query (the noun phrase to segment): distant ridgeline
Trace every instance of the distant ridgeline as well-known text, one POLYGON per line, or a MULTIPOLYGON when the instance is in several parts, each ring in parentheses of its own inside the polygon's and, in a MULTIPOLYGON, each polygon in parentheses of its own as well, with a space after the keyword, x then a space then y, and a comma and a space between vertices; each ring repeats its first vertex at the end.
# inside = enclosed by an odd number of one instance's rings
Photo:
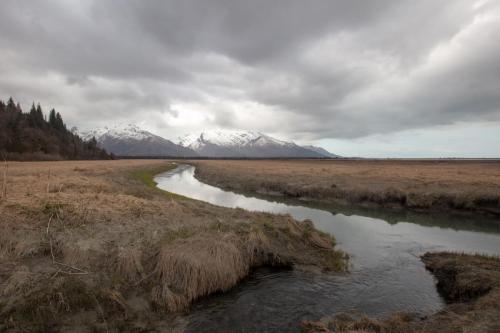
POLYGON ((47 120, 39 104, 36 106, 33 104, 29 113, 23 113, 19 104, 14 102, 11 97, 6 104, 0 100, 0 158, 12 160, 50 160, 73 159, 108 159, 113 158, 106 151, 98 147, 95 138, 85 142, 77 135, 68 130, 65 125, 60 114, 53 109, 50 112, 47 120))

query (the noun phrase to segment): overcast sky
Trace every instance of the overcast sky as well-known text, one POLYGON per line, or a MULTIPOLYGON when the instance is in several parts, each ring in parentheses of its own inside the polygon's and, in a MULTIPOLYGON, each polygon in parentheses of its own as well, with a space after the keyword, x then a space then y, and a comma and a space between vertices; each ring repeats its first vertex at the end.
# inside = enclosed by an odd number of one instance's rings
POLYGON ((121 123, 135 123, 155 133, 171 139, 186 133, 218 128, 257 130, 280 138, 321 145, 335 153, 351 156, 495 156, 500 157, 500 0, 448 0, 355 0, 335 1, 271 0, 87 1, 29 1, 3 0, 0 5, 0 99, 12 96, 27 109, 34 100, 47 108, 56 107, 68 124, 84 128, 121 123))

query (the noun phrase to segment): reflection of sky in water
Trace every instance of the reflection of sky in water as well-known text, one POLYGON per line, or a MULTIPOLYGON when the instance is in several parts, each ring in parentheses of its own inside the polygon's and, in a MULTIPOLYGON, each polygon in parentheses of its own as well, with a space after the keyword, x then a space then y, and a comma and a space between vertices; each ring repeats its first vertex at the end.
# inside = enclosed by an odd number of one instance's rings
POLYGON ((259 211, 291 215, 298 220, 311 219, 319 229, 334 234, 340 246, 351 253, 356 253, 361 251, 370 256, 365 250, 369 248, 378 248, 389 247, 393 244, 404 243, 416 243, 412 247, 420 254, 419 247, 423 251, 428 249, 461 251, 500 254, 500 235, 469 231, 459 231, 446 228, 423 226, 411 223, 401 222, 397 224, 390 224, 380 219, 353 215, 347 216, 340 214, 335 215, 323 210, 291 205, 254 198, 222 190, 216 187, 199 182, 194 176, 194 167, 188 166, 181 166, 180 168, 157 176, 158 187, 165 190, 221 206, 235 208, 237 207, 252 211, 259 211))
POLYGON ((288 213, 298 220, 311 219, 319 229, 334 235, 340 248, 351 256, 351 272, 346 276, 331 276, 312 279, 293 272, 293 278, 285 274, 276 280, 263 282, 267 289, 251 287, 251 297, 245 290, 224 296, 220 302, 213 300, 213 309, 200 308, 190 315, 194 331, 204 331, 223 330, 232 325, 253 331, 273 328, 282 330, 291 326, 282 326, 254 308, 257 304, 285 322, 296 322, 300 319, 312 315, 317 318, 318 313, 328 314, 354 309, 373 315, 381 315, 396 311, 427 313, 435 311, 444 305, 436 291, 433 278, 426 270, 418 256, 428 251, 439 251, 444 250, 500 254, 500 234, 471 231, 463 231, 404 222, 390 224, 381 219, 354 215, 333 214, 328 211, 252 198, 226 191, 200 182, 194 178, 194 166, 181 166, 175 170, 159 175, 155 179, 161 189, 221 206, 276 213, 288 213), (263 316, 261 324, 245 320, 249 311, 256 311, 252 314, 257 317, 263 316), (291 296, 282 294, 284 286, 293 292, 291 296), (224 324, 223 318, 232 317, 234 322, 224 324))
POLYGON ((262 211, 278 213, 287 213, 289 209, 287 205, 279 203, 270 202, 256 198, 252 198, 230 192, 224 191, 216 187, 199 182, 194 176, 194 167, 187 167, 181 172, 169 172, 159 175, 154 179, 159 183, 158 187, 165 190, 221 206, 235 208, 237 207, 253 211, 262 211))

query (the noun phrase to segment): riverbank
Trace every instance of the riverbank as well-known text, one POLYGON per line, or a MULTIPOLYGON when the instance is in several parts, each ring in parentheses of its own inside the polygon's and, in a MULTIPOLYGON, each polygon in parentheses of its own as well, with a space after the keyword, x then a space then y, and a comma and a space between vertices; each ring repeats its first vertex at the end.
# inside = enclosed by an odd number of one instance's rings
POLYGON ((192 161, 191 164, 196 165, 196 177, 206 183, 228 190, 237 192, 279 196, 328 204, 355 205, 387 208, 397 210, 408 209, 424 212, 457 212, 500 216, 500 161, 468 161, 438 160, 434 161, 374 160, 247 160, 243 161, 231 160, 208 160, 206 161, 192 161))
POLYGON ((471 255, 448 253, 428 253, 421 257, 427 268, 436 277, 438 289, 449 304, 442 310, 437 313, 424 318, 415 318, 411 315, 402 313, 395 314, 384 320, 379 320, 346 314, 338 315, 332 318, 324 318, 318 321, 302 321, 302 331, 308 333, 325 332, 333 333, 337 332, 394 333, 404 332, 413 333, 449 332, 494 333, 500 331, 500 258, 477 255, 471 255))
POLYGON ((191 303, 201 297, 230 289, 249 274, 252 269, 260 266, 309 267, 326 270, 341 271, 347 266, 343 253, 334 249, 335 239, 314 229, 310 222, 298 222, 287 216, 224 208, 166 193, 155 188, 151 177, 156 173, 173 167, 172 163, 161 161, 84 161, 8 163, 5 192, 0 202, 1 219, 0 253, 0 331, 92 331, 183 330, 183 323, 178 323, 169 313, 188 310, 191 303))

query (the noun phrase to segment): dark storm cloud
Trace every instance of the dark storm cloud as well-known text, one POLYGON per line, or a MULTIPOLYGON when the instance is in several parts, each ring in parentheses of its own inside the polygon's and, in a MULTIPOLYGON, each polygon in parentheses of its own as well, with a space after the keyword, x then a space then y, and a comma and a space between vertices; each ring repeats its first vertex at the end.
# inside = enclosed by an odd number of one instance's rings
POLYGON ((350 1, 316 1, 311 5, 306 5, 300 0, 274 1, 261 0, 249 1, 209 1, 164 1, 159 0, 145 2, 129 1, 129 5, 122 7, 125 19, 133 21, 147 36, 152 36, 167 49, 188 52, 195 50, 210 51, 226 54, 241 61, 252 63, 260 60, 264 61, 276 55, 285 53, 305 39, 312 38, 331 29, 344 29, 357 28, 358 23, 367 24, 397 1, 383 1, 377 0, 368 2, 360 0, 350 1))
POLYGON ((485 121, 499 118, 500 44, 496 42, 495 33, 500 30, 500 5, 492 1, 382 1, 325 1, 279 0, 231 1, 227 0, 137 1, 7 1, 2 2, 2 18, 0 22, 0 91, 3 96, 13 95, 25 104, 37 99, 46 105, 59 107, 70 121, 81 125, 108 123, 114 119, 128 119, 145 122, 162 129, 171 123, 189 130, 210 127, 238 127, 280 132, 291 137, 324 138, 352 138, 407 129, 450 124, 460 121, 485 121))

